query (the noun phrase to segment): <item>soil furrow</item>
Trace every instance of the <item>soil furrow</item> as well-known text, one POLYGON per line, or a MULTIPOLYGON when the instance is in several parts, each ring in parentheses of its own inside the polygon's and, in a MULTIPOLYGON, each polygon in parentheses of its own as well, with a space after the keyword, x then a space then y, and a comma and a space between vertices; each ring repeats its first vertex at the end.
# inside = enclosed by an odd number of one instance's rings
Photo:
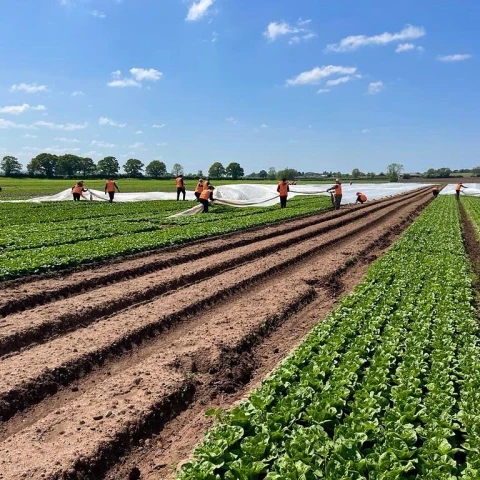
POLYGON ((343 210, 323 212, 310 216, 264 227, 256 227, 243 232, 237 232, 219 237, 214 237, 194 242, 183 247, 173 247, 136 255, 123 260, 95 266, 86 265, 79 271, 70 274, 60 273, 35 277, 0 283, 2 294, 0 301, 0 316, 4 316, 36 306, 48 303, 56 299, 63 298, 99 288, 112 283, 121 282, 175 265, 183 264, 201 258, 218 254, 228 249, 236 248, 290 233, 315 225, 320 221, 327 221, 349 216, 354 212, 362 211, 365 215, 381 206, 386 206, 404 199, 414 198, 421 192, 426 192, 424 188, 419 190, 390 198, 371 202, 364 205, 352 206, 343 210), (139 262, 140 257, 143 261, 139 262))

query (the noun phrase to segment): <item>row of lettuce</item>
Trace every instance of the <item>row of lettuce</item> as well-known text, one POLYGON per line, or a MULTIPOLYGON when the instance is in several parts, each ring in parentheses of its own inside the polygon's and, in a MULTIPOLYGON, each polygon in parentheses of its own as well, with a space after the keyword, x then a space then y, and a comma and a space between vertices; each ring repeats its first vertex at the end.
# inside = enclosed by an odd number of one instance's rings
POLYGON ((247 208, 237 209, 221 206, 214 206, 209 214, 170 219, 169 216, 195 205, 195 202, 179 202, 171 201, 119 204, 58 202, 41 204, 0 204, 0 281, 61 268, 76 266, 86 263, 178 244, 214 235, 222 234, 288 219, 312 214, 330 207, 330 199, 326 197, 298 197, 291 200, 287 209, 281 209, 277 206, 258 208, 247 208))
MULTIPOLYGON (((193 461, 184 465, 178 475, 181 480, 254 479, 278 480, 297 479, 429 479, 480 479, 480 335, 476 317, 473 278, 463 243, 459 211, 454 198, 442 197, 433 202, 388 253, 371 267, 364 282, 324 321, 318 324, 309 336, 245 402, 225 414, 216 413, 220 420, 195 452, 193 461)), ((480 202, 476 200, 477 218, 480 225, 480 202)))

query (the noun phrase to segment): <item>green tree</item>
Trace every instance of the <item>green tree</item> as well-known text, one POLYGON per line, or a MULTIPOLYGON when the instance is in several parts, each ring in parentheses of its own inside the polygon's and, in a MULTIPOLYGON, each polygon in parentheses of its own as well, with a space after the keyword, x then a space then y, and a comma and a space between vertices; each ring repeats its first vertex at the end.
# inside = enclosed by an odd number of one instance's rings
POLYGON ((181 164, 175 163, 172 168, 172 170, 171 174, 175 177, 177 177, 184 174, 184 170, 181 164))
POLYGON ((358 179, 360 177, 361 173, 359 169, 358 168, 354 168, 352 172, 352 176, 354 179, 358 179))
POLYGON ((289 168, 286 168, 286 169, 278 171, 277 174, 277 180, 278 178, 280 180, 284 178, 288 180, 294 180, 298 174, 297 170, 289 168))
POLYGON ((398 182, 401 172, 402 174, 403 168, 404 168, 402 164, 395 163, 391 163, 393 164, 388 165, 387 170, 390 182, 398 182))
POLYGON ((105 176, 109 177, 117 175, 120 169, 119 163, 115 157, 111 156, 107 156, 98 162, 97 167, 97 172, 105 176))
POLYGON ((244 170, 240 165, 239 163, 233 162, 226 167, 225 172, 227 176, 235 180, 244 176, 244 170))
POLYGON ((209 178, 222 178, 226 173, 225 169, 221 163, 219 162, 215 162, 210 168, 208 174, 209 178))
POLYGON ((204 175, 202 170, 198 170, 197 175, 198 178, 203 178, 204 175))
POLYGON ((27 166, 27 169, 30 174, 43 174, 47 176, 47 178, 53 178, 56 172, 58 160, 58 156, 48 153, 41 153, 32 159, 27 166))
POLYGON ((0 165, 0 169, 3 170, 4 174, 8 177, 17 173, 21 172, 22 166, 18 161, 18 159, 12 156, 4 156, 0 165))
POLYGON ((70 154, 66 154, 58 157, 56 173, 58 175, 62 175, 70 177, 74 176, 80 169, 81 162, 82 158, 75 155, 70 154))
POLYGON ((274 167, 270 167, 268 171, 268 179, 271 180, 275 180, 277 177, 277 173, 275 168, 274 167))
POLYGON ((154 160, 148 164, 146 168, 146 174, 151 177, 156 178, 158 178, 166 175, 167 171, 165 163, 158 160, 154 160))
POLYGON ((78 168, 78 172, 84 177, 95 173, 97 168, 94 162, 91 158, 87 157, 83 158, 81 156, 78 168))
POLYGON ((259 178, 264 180, 266 179, 268 175, 267 171, 263 170, 261 170, 258 174, 258 176, 259 178))
POLYGON ((137 159, 132 158, 128 160, 127 161, 123 168, 129 177, 140 177, 143 175, 142 173, 144 165, 141 161, 137 159))

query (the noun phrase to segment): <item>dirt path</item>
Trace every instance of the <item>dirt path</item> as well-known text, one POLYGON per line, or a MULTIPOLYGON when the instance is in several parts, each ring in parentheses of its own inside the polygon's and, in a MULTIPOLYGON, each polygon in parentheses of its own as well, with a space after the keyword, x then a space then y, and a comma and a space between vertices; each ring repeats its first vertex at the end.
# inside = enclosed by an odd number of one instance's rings
POLYGON ((208 424, 202 417, 207 404, 229 407, 251 388, 287 354, 315 324, 330 311, 340 293, 350 290, 362 277, 368 264, 383 252, 430 199, 430 190, 425 190, 334 213, 328 213, 172 250, 148 255, 89 271, 99 281, 85 291, 78 290, 78 271, 51 279, 33 279, 22 288, 18 283, 6 284, 1 296, 6 314, 0 329, 0 350, 5 354, 0 363, 0 415, 5 419, 0 428, 0 479, 35 478, 135 478, 137 465, 143 478, 164 478, 171 463, 176 464, 186 458, 208 424), (130 273, 121 282, 109 285, 109 274, 123 268, 130 273), (47 292, 43 301, 37 300, 42 288, 47 292), (140 443, 142 450, 131 449, 140 443))

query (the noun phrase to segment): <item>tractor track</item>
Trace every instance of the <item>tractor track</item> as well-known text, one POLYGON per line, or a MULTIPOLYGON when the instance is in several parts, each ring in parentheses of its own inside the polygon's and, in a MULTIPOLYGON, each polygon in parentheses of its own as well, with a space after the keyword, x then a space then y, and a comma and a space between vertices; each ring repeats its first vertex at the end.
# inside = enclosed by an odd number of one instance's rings
MULTIPOLYGON (((255 352, 305 312, 311 311, 295 342, 319 319, 311 307, 321 302, 323 315, 331 309, 343 288, 339 279, 357 270, 358 282, 370 262, 394 240, 430 200, 430 188, 338 212, 330 212, 168 250, 109 264, 89 271, 97 280, 94 286, 78 288, 80 271, 46 279, 34 278, 23 287, 16 282, 5 284, 2 293, 3 318, 0 324, 0 414, 3 419, 0 429, 0 479, 35 478, 60 479, 129 478, 131 446, 152 438, 191 410, 200 409, 205 399, 243 391, 262 362, 255 352), (112 284, 111 273, 120 270, 129 272, 112 284), (117 465, 127 465, 116 473, 106 472, 117 465), (42 287, 45 292, 43 301, 38 300, 42 287), (124 453, 127 460, 118 461, 124 453)), ((279 362, 293 345, 289 339, 276 339, 283 346, 281 354, 267 355, 279 362)), ((181 450, 167 454, 177 463, 181 450)))

